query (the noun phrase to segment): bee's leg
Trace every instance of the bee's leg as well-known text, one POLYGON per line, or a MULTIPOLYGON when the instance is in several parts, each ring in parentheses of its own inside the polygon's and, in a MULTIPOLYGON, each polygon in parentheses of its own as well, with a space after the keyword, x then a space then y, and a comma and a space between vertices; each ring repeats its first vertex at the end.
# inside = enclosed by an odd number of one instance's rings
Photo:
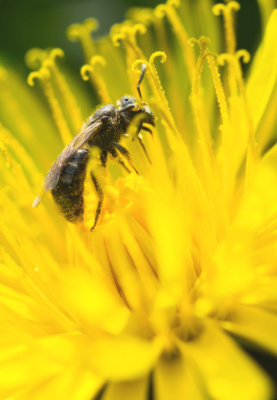
POLYGON ((105 167, 106 167, 107 158, 108 154, 108 151, 107 150, 103 150, 101 153, 100 157, 101 163, 102 166, 105 167))
POLYGON ((125 157, 130 165, 139 176, 139 173, 135 167, 134 167, 129 151, 121 145, 115 142, 110 143, 114 146, 110 151, 113 157, 117 159, 120 164, 130 173, 130 171, 126 166, 120 157, 119 157, 117 152, 115 151, 117 150, 125 157))
POLYGON ((145 129, 145 127, 143 125, 143 121, 141 120, 138 126, 137 130, 136 135, 143 150, 150 164, 151 164, 151 162, 145 147, 142 141, 142 137, 140 133, 140 132, 142 129, 147 131, 150 131, 152 135, 152 131, 151 130, 147 128, 145 129))
POLYGON ((139 80, 137 84, 137 88, 139 95, 140 99, 142 98, 140 89, 140 85, 144 76, 146 69, 146 64, 142 64, 141 74, 139 80))
POLYGON ((103 191, 100 185, 92 171, 90 171, 90 175, 95 187, 99 199, 95 215, 95 219, 94 224, 91 229, 92 232, 96 226, 100 215, 104 196, 103 191))
POLYGON ((141 130, 144 130, 148 132, 152 135, 153 135, 153 133, 151 129, 142 125, 141 128, 141 130))
POLYGON ((111 147, 110 149, 109 147, 109 151, 113 158, 115 158, 118 163, 129 173, 131 172, 129 168, 127 167, 123 161, 119 156, 115 148, 111 147))

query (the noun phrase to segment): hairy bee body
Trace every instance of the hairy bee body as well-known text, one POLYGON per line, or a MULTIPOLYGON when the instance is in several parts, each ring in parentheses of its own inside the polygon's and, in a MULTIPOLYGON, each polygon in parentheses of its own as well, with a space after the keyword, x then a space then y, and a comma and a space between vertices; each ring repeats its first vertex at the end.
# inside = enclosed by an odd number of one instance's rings
POLYGON ((106 150, 110 148, 112 143, 118 143, 120 140, 122 135, 126 130, 127 128, 124 115, 118 112, 116 107, 112 104, 106 105, 100 108, 91 116, 87 122, 88 127, 96 121, 99 120, 103 123, 101 130, 94 136, 89 140, 88 144, 91 146, 96 146, 102 150, 106 150))
MULTIPOLYGON (((98 147, 100 151, 101 166, 106 167, 108 155, 112 156, 116 160, 129 172, 130 171, 123 161, 122 157, 126 159, 135 172, 138 173, 132 163, 129 152, 119 142, 123 135, 125 135, 133 120, 137 125, 137 130, 136 135, 149 161, 150 161, 145 148, 142 142, 140 131, 144 130, 152 133, 151 129, 147 128, 144 124, 149 124, 155 127, 155 119, 154 115, 146 103, 141 101, 141 95, 139 86, 142 80, 146 68, 143 64, 141 75, 137 87, 140 99, 137 99, 131 96, 124 96, 117 102, 117 106, 110 104, 101 107, 93 114, 89 118, 80 130, 72 140, 65 148, 52 165, 43 183, 44 192, 51 191, 53 198, 63 215, 69 222, 76 223, 83 221, 84 205, 83 195, 84 189, 84 185, 91 147, 98 147)), ((95 221, 91 231, 96 226, 101 210, 104 195, 101 187, 93 171, 89 172, 99 200, 95 215, 95 221)), ((41 202, 41 196, 37 196, 32 204, 34 208, 41 202)))
POLYGON ((86 169, 89 158, 89 151, 83 148, 78 150, 62 171, 57 185, 51 192, 54 200, 58 206, 61 212, 68 221, 72 223, 82 222, 83 219, 84 205, 83 199, 84 183, 86 175, 86 169))

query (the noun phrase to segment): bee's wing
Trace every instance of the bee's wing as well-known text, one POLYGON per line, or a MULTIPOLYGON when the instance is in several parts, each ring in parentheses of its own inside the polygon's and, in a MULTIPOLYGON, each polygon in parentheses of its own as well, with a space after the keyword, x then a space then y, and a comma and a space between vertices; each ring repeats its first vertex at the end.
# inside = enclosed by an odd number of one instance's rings
MULTIPOLYGON (((100 131, 103 125, 103 123, 100 119, 95 121, 89 125, 85 125, 76 135, 72 140, 65 148, 52 165, 44 180, 43 185, 44 192, 46 192, 53 189, 57 186, 62 168, 63 168, 71 157, 83 146, 93 137, 100 131)), ((33 203, 33 207, 37 207, 41 200, 41 196, 37 196, 33 203)))

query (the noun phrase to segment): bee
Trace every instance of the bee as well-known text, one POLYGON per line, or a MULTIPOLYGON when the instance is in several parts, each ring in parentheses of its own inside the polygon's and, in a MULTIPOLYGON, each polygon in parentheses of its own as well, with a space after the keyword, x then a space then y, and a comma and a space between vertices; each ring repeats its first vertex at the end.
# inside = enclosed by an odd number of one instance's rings
MULTIPOLYGON (((90 154, 90 149, 95 146, 99 148, 101 165, 105 168, 109 154, 122 165, 129 173, 130 171, 126 166, 121 157, 122 156, 128 160, 130 166, 138 173, 132 163, 128 150, 119 143, 120 139, 125 135, 134 118, 137 125, 136 135, 149 161, 150 161, 141 137, 140 131, 144 130, 152 133, 151 129, 144 125, 149 124, 155 127, 155 118, 147 103, 141 101, 141 95, 140 86, 147 66, 143 63, 140 77, 137 85, 137 89, 140 99, 125 95, 121 99, 117 101, 117 107, 112 104, 102 106, 93 114, 89 117, 80 130, 72 140, 64 149, 52 165, 42 185, 44 192, 51 191, 52 196, 62 214, 69 222, 74 223, 82 222, 84 210, 84 201, 83 196, 84 186, 90 154)), ((98 198, 98 203, 95 214, 94 224, 91 229, 92 230, 96 227, 101 211, 104 196, 103 191, 93 171, 90 171, 90 176, 94 185, 98 198)), ((41 200, 41 196, 37 196, 33 203, 33 207, 38 206, 41 200)))

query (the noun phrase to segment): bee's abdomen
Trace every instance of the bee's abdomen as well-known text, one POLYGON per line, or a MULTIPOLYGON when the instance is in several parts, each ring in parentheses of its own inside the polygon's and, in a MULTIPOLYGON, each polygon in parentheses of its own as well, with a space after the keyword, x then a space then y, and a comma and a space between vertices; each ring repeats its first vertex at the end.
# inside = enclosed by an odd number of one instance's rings
POLYGON ((70 222, 74 223, 81 222, 83 218, 84 206, 83 194, 87 163, 88 163, 89 153, 87 149, 79 149, 61 172, 57 186, 52 191, 52 195, 60 210, 66 219, 70 222))

